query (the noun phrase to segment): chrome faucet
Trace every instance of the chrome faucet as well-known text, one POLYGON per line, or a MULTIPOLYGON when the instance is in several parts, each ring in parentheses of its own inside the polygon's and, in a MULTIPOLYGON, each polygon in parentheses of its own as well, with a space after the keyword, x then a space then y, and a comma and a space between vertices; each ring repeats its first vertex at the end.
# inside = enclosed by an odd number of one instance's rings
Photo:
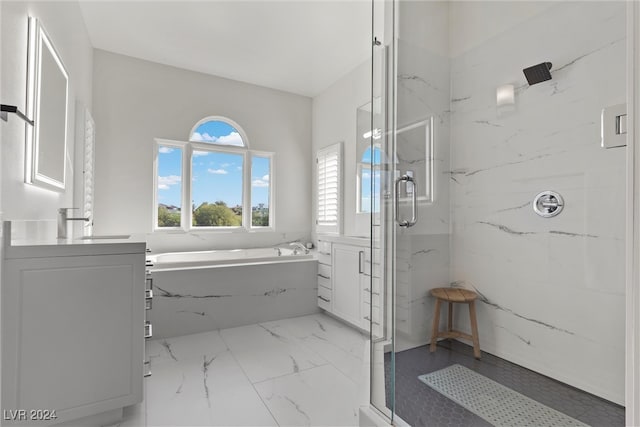
POLYGON ((308 254, 309 253, 309 249, 306 248, 306 246, 299 242, 291 242, 289 245, 294 247, 293 254, 296 255, 300 253, 301 250, 304 254, 308 254))
POLYGON ((84 218, 82 217, 78 218, 68 217, 68 211, 77 209, 79 208, 58 208, 57 229, 58 239, 67 239, 67 221, 83 221, 87 222, 90 221, 90 218, 84 218))

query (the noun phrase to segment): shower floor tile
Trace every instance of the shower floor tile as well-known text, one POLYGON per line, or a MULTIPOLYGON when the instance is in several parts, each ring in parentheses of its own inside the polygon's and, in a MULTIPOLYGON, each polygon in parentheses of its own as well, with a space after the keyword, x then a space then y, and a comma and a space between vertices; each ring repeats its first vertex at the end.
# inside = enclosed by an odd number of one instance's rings
POLYGON ((248 326, 151 341, 147 342, 147 355, 151 360, 152 376, 145 380, 145 403, 127 409, 120 427, 185 426, 275 426, 279 425, 342 426, 355 426, 358 422, 358 408, 368 403, 362 385, 367 373, 364 360, 368 347, 367 337, 359 332, 326 315, 318 314, 248 326))
MULTIPOLYGON (((624 408, 487 353, 482 353, 482 360, 474 360, 472 347, 456 341, 440 341, 436 353, 430 353, 427 345, 396 353, 396 414, 413 426, 486 426, 491 425, 481 418, 450 400, 420 381, 417 376, 438 370, 454 364, 462 365, 539 402, 595 427, 605 427, 624 426, 624 408)), ((385 354, 386 381, 390 380, 390 354, 385 354)), ((390 395, 386 401, 390 404, 390 395)))

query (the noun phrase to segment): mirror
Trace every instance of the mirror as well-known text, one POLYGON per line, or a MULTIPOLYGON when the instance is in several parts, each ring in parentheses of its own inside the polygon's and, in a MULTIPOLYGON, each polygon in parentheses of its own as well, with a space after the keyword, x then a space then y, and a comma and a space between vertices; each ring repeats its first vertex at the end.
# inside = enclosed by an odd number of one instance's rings
MULTIPOLYGON (((357 190, 357 213, 370 213, 372 209, 374 213, 379 213, 380 209, 379 203, 380 197, 375 198, 375 205, 371 206, 371 194, 377 194, 380 190, 381 171, 386 169, 380 165, 388 160, 382 148, 383 140, 383 130, 376 128, 372 128, 372 117, 375 123, 380 123, 380 98, 375 98, 372 115, 372 104, 368 103, 358 108, 356 114, 357 143, 356 158, 357 190)), ((412 176, 417 184, 417 200, 423 202, 433 202, 433 117, 429 117, 423 120, 396 129, 396 152, 394 160, 396 164, 397 179, 400 173, 412 176)), ((413 187, 410 183, 401 188, 400 201, 412 196, 413 187)))
MULTIPOLYGON (((432 135, 433 129, 433 116, 428 118, 405 126, 399 127, 396 132, 396 169, 400 175, 408 175, 414 178, 417 186, 417 197, 418 201, 433 202, 433 139, 432 135)), ((411 184, 409 183, 401 189, 400 199, 411 197, 414 190, 411 184)))
POLYGON ((67 122, 68 96, 68 74, 61 59, 41 23, 34 18, 29 18, 28 74, 28 116, 32 117, 35 123, 27 133, 25 178, 26 182, 59 191, 65 189, 67 122))

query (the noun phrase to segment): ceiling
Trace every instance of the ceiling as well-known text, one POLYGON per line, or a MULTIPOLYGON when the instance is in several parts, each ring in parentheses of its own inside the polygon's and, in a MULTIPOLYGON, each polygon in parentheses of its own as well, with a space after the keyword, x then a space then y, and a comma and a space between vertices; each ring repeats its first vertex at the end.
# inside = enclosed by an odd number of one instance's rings
POLYGON ((371 6, 370 1, 304 0, 275 1, 271 0, 213 0, 209 1, 79 1, 92 44, 96 48, 164 64, 308 96, 315 96, 370 56, 371 6))

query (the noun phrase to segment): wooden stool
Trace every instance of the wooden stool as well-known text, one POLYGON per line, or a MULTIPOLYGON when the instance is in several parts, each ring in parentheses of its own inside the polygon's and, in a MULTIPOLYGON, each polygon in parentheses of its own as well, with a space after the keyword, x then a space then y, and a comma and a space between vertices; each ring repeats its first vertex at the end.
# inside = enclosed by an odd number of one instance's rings
POLYGON ((435 312, 434 314, 432 332, 432 338, 430 346, 430 352, 436 351, 437 338, 463 338, 473 341, 474 355, 476 359, 481 359, 475 307, 475 301, 478 296, 475 292, 466 289, 456 288, 435 288, 430 290, 431 295, 436 298, 435 312), (469 311, 472 335, 470 335, 457 330, 453 330, 452 326, 453 314, 453 303, 465 303, 469 305, 469 311), (443 301, 448 302, 448 327, 446 332, 439 332, 440 306, 443 301))

